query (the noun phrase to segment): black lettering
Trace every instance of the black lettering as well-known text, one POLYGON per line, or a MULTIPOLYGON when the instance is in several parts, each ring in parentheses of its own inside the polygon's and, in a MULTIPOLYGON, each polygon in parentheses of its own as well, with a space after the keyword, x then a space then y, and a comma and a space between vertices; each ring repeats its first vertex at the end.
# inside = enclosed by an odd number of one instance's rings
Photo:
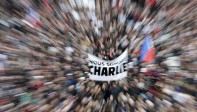
POLYGON ((107 66, 111 66, 111 63, 107 63, 107 66))
POLYGON ((99 62, 98 61, 98 65, 101 65, 103 63, 99 62))
POLYGON ((94 64, 94 61, 89 60, 91 64, 94 64))
POLYGON ((120 66, 119 64, 119 73, 122 73, 123 72, 122 67, 123 69, 122 65, 123 67, 122 63, 120 66))
POLYGON ((90 70, 89 69, 91 76, 93 73, 91 71, 91 70, 93 67, 94 66, 87 66, 91 69, 90 70))
POLYGON ((119 66, 116 66, 116 74, 120 73, 118 72, 119 70, 119 66))
POLYGON ((103 61, 102 63, 103 67, 105 65, 103 61))
POLYGON ((114 65, 118 64, 118 62, 117 62, 112 65, 114 65))
POLYGON ((107 76, 107 67, 103 67, 101 75, 102 77, 103 75, 107 76))
POLYGON ((115 73, 115 67, 109 67, 109 76, 114 75, 115 75, 114 71, 115 73))
POLYGON ((126 64, 128 63, 123 63, 124 72, 128 70, 126 70, 126 64))
POLYGON ((94 64, 97 65, 97 63, 98 62, 94 61, 94 64))
POLYGON ((97 72, 98 74, 97 75, 101 76, 100 75, 100 71, 101 67, 99 67, 95 66, 94 69, 94 75, 96 75, 97 72))

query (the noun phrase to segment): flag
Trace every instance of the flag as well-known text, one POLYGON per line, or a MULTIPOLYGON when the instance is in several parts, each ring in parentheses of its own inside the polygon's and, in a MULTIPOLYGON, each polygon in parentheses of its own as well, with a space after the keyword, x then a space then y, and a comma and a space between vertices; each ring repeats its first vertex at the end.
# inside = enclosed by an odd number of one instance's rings
POLYGON ((152 38, 151 36, 147 36, 145 39, 143 45, 142 43, 141 51, 140 60, 144 62, 152 62, 155 58, 155 51, 152 38))

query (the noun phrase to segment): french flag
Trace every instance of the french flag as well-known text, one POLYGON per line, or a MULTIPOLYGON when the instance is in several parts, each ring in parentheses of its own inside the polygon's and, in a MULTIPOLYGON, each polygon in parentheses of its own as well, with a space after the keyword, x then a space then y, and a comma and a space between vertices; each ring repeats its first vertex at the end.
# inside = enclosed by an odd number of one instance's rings
POLYGON ((140 61, 145 62, 152 62, 155 58, 155 51, 152 38, 150 35, 146 37, 143 44, 142 45, 141 50, 140 61))

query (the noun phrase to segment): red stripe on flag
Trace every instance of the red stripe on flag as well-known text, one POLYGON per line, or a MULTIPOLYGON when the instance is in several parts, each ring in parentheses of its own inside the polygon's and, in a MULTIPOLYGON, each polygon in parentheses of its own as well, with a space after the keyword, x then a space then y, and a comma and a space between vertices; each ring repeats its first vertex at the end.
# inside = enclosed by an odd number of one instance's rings
POLYGON ((145 62, 152 62, 155 58, 155 50, 156 49, 152 48, 149 50, 148 51, 143 60, 145 62))

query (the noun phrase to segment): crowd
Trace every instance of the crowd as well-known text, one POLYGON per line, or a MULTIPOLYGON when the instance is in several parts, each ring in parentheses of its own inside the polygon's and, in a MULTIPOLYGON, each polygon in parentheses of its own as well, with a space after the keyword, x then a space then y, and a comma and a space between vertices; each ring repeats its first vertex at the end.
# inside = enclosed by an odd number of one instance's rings
POLYGON ((196 108, 197 98, 196 94, 197 70, 196 64, 197 54, 196 46, 197 46, 196 30, 197 24, 196 19, 197 1, 193 0, 172 0, 168 1, 162 0, 16 0, 1 0, 0 3, 0 99, 0 112, 111 112, 195 112, 196 108), (132 64, 127 68, 128 76, 122 80, 107 82, 102 82, 91 80, 88 75, 89 70, 87 52, 105 60, 113 60, 125 51, 126 48, 130 52, 128 61, 132 64), (144 39, 148 36, 154 40, 155 54, 155 60, 152 62, 140 62, 141 49, 144 39))

